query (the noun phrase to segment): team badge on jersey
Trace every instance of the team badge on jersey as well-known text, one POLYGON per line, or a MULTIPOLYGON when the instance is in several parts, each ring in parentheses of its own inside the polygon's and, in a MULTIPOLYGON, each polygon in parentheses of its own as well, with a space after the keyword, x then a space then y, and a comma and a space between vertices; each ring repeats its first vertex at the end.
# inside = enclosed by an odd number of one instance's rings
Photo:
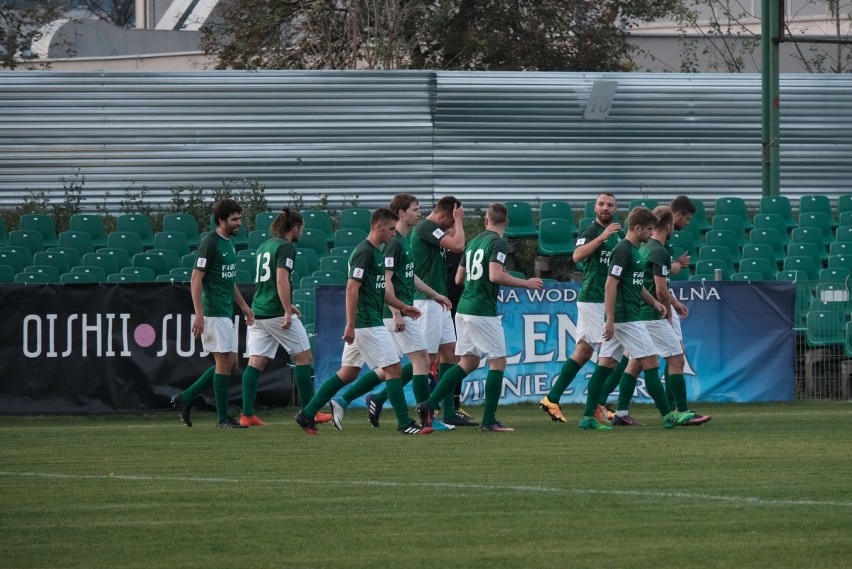
POLYGON ((384 264, 385 268, 390 269, 394 268, 394 258, 392 257, 385 257, 384 260, 384 264))
POLYGON ((207 263, 207 259, 202 257, 198 257, 196 261, 196 267, 201 269, 205 268, 207 263))
POLYGON ((579 246, 585 244, 586 240, 586 238, 584 237, 580 237, 576 242, 576 246, 579 246))
POLYGON ((352 274, 354 278, 359 279, 363 278, 364 274, 364 269, 359 267, 357 267, 353 269, 352 274))
POLYGON ((294 260, 291 258, 287 258, 285 261, 285 265, 287 268, 292 270, 292 269, 294 265, 294 260))
POLYGON ((443 237, 445 233, 442 229, 438 228, 437 228, 433 231, 432 235, 436 238, 435 239, 439 240, 443 237))
POLYGON ((663 276, 668 276, 669 272, 669 268, 666 266, 662 266, 662 271, 661 271, 663 276))
POLYGON ((506 254, 503 252, 498 252, 497 255, 497 259, 501 264, 505 264, 506 258, 506 254))
POLYGON ((610 274, 617 277, 621 275, 623 271, 622 267, 618 265, 613 265, 610 271, 610 274))

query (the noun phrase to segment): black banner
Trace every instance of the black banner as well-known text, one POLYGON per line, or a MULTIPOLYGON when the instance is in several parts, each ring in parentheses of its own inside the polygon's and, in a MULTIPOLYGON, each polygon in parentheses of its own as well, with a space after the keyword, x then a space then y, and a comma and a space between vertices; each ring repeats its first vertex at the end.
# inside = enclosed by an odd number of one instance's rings
MULTIPOLYGON (((192 384, 213 362, 212 356, 203 351, 200 340, 191 334, 193 311, 188 283, 123 283, 117 284, 43 285, 0 284, 0 302, 4 319, 0 332, 0 414, 76 414, 145 411, 169 407, 171 396, 192 384)), ((282 347, 274 361, 270 361, 260 379, 257 400, 257 407, 278 407, 290 404, 292 385, 287 355, 282 347)), ((235 316, 240 340, 240 363, 232 378, 229 400, 238 409, 241 405, 241 373, 247 363, 245 352, 245 321, 235 316)), ((254 288, 240 287, 249 304, 254 288)), ((212 392, 204 394, 205 404, 212 406, 212 392)))

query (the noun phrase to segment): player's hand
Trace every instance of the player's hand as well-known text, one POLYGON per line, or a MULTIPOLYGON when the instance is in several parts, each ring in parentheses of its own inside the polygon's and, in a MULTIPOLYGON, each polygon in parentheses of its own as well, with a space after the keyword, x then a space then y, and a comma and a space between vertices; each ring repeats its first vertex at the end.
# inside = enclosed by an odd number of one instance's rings
POLYGON ((674 306, 675 310, 680 317, 682 319, 684 319, 688 316, 689 312, 688 308, 684 305, 682 303, 678 303, 678 304, 674 306))
POLYGON ((536 290, 541 290, 543 287, 543 280, 540 278, 531 278, 526 280, 525 288, 529 289, 536 290))
POLYGON ((453 218, 455 223, 459 223, 462 222, 464 214, 464 208, 460 205, 455 205, 453 211, 453 218))
POLYGON ((662 318, 667 316, 667 312, 666 307, 662 304, 658 302, 655 302, 654 307, 657 312, 661 314, 662 318))
POLYGON ((609 340, 613 338, 614 332, 614 324, 610 321, 605 323, 603 332, 602 337, 605 340, 609 340))
POLYGON ((404 317, 400 314, 394 314, 393 318, 394 328, 394 332, 405 332, 405 322, 404 317))
POLYGON ((445 295, 436 294, 433 300, 440 304, 445 310, 452 310, 452 303, 445 295))
POLYGON ((342 339, 343 339, 345 343, 350 344, 354 343, 355 331, 354 325, 346 325, 342 339))
POLYGON ((400 310, 401 313, 412 318, 412 319, 416 319, 420 317, 422 313, 418 309, 413 306, 406 305, 405 307, 400 310))
POLYGON ((242 311, 245 317, 247 325, 249 326, 253 325, 255 317, 253 312, 250 307, 248 307, 242 311))
POLYGON ((192 334, 196 337, 200 337, 204 330, 205 323, 204 322, 204 318, 203 314, 196 314, 193 322, 192 329, 192 334))
POLYGON ((614 234, 619 232, 622 228, 620 224, 616 223, 612 223, 606 227, 602 233, 605 239, 614 234))
POLYGON ((290 312, 285 312, 283 322, 282 320, 281 328, 284 329, 288 329, 291 327, 292 321, 292 317, 290 312))

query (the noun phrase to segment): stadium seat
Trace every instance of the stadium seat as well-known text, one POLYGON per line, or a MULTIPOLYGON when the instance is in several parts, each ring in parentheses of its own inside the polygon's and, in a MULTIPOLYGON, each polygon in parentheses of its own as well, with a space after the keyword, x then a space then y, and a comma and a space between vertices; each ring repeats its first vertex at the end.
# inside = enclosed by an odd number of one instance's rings
POLYGON ((334 270, 323 270, 321 269, 314 272, 311 276, 317 276, 326 278, 330 280, 331 284, 346 284, 348 279, 346 273, 340 271, 334 270))
POLYGON ((752 272, 748 271, 744 272, 740 271, 732 274, 730 280, 733 281, 756 281, 765 280, 762 275, 758 272, 752 272))
POLYGON ((848 269, 852 272, 852 255, 844 254, 835 254, 829 256, 827 266, 829 268, 844 268, 848 269))
POLYGON ((254 251, 263 243, 269 238, 269 234, 268 230, 254 230, 249 233, 249 237, 247 245, 247 250, 254 251))
POLYGON ((68 273, 64 273, 60 275, 60 284, 93 284, 99 282, 93 275, 85 273, 78 273, 70 272, 68 273))
MULTIPOLYGON (((45 245, 41 232, 30 230, 14 230, 9 232, 9 246, 22 247, 26 247, 32 255, 45 250, 45 245)), ((51 246, 57 246, 55 239, 51 246)))
MULTIPOLYGON (((694 266, 698 259, 698 250, 692 231, 673 231, 669 241, 672 247, 676 247, 689 254, 691 260, 690 265, 694 266)), ((680 256, 671 255, 675 259, 680 256)))
POLYGON ((596 221, 596 217, 592 216, 593 217, 586 217, 582 218, 578 224, 578 231, 581 232, 596 221))
POLYGON ((306 270, 302 273, 306 275, 310 274, 319 269, 319 257, 315 249, 299 247, 297 243, 296 252, 297 258, 303 258, 306 263, 306 270))
POLYGON ((67 258, 64 254, 56 252, 50 252, 45 251, 34 254, 33 259, 33 265, 50 265, 56 268, 60 275, 70 271, 70 265, 67 258))
POLYGON ((740 217, 743 221, 745 230, 750 231, 753 227, 744 198, 737 197, 726 196, 715 199, 715 215, 735 215, 740 217))
POLYGON ((838 213, 841 214, 845 212, 852 212, 852 193, 843 193, 838 196, 838 213))
POLYGON ((87 253, 94 252, 95 250, 93 239, 89 233, 82 231, 64 231, 59 234, 57 242, 59 247, 65 247, 77 249, 81 256, 87 253))
POLYGON ((307 248, 315 250, 319 258, 321 258, 328 255, 328 247, 325 235, 322 231, 316 230, 304 229, 301 237, 298 243, 298 248, 307 248))
POLYGON ((565 219, 573 222, 574 218, 573 208, 569 202, 561 200, 544 200, 540 206, 540 220, 547 219, 565 219))
POLYGON ((844 211, 839 213, 839 226, 852 226, 852 211, 844 211))
POLYGON ((743 251, 744 257, 746 248, 750 246, 755 247, 762 246, 769 247, 772 253, 776 263, 780 264, 786 256, 786 250, 780 235, 777 229, 768 227, 766 228, 755 228, 749 235, 750 244, 743 247, 743 251))
POLYGON ((344 257, 329 256, 319 259, 319 270, 336 270, 348 275, 348 258, 344 257))
POLYGON ((10 250, 0 250, 0 265, 8 266, 12 268, 15 274, 22 272, 24 267, 21 256, 18 252, 10 250))
MULTIPOLYGON (((769 214, 778 215, 782 219, 785 231, 783 233, 786 235, 788 231, 798 226, 794 218, 791 203, 788 197, 784 196, 764 196, 760 199, 759 206, 759 214, 769 214)), ((757 222, 754 226, 757 227, 757 222)))
MULTIPOLYGON (((236 262, 236 269, 245 271, 249 273, 253 278, 256 273, 256 268, 257 262, 255 257, 243 256, 238 256, 236 262)), ((181 267, 172 267, 175 268, 183 268, 181 267)))
POLYGON ((15 278, 16 273, 15 268, 9 265, 2 264, 0 260, 0 283, 13 283, 15 278))
MULTIPOLYGON (((117 217, 116 231, 125 232, 133 232, 139 235, 143 250, 153 248, 153 231, 150 218, 144 214, 122 214, 117 217)), ((114 247, 118 245, 111 243, 108 237, 108 247, 114 247)), ((131 251, 131 255, 136 254, 131 251)))
POLYGON ((329 255, 334 256, 344 257, 348 258, 351 254, 355 247, 344 246, 340 247, 332 247, 329 252, 329 255))
MULTIPOLYGON (((107 247, 112 248, 120 248, 126 250, 131 257, 136 254, 144 251, 142 239, 138 233, 127 231, 115 231, 108 234, 107 239, 107 247)), ((153 247, 153 239, 150 246, 153 247)))
POLYGON ((805 256, 812 257, 818 261, 820 268, 827 260, 828 256, 825 250, 810 242, 792 242, 788 247, 787 256, 805 256))
POLYGON ((312 273, 310 270, 307 258, 297 255, 294 261, 294 266, 291 272, 291 279, 294 283, 294 286, 298 286, 298 281, 295 277, 297 274, 301 279, 301 276, 306 276, 312 273))
MULTIPOLYGON (((182 233, 186 236, 188 245, 190 249, 195 249, 200 241, 199 222, 192 214, 184 213, 177 213, 173 214, 168 214, 163 217, 162 232, 177 232, 182 233)), ((156 244, 156 238, 154 247, 161 247, 156 244)))
POLYGON ((712 228, 707 217, 704 201, 700 199, 691 199, 696 209, 695 213, 690 221, 684 229, 692 232, 697 243, 703 241, 703 235, 712 228))
POLYGON ((334 233, 334 246, 344 246, 355 247, 367 238, 368 233, 356 228, 341 228, 334 233))
POLYGON ((111 255, 99 253, 86 253, 81 260, 82 265, 95 266, 102 268, 105 275, 119 272, 119 268, 117 259, 111 255))
POLYGON ((332 222, 328 213, 323 210, 309 210, 301 213, 304 223, 304 229, 319 230, 325 234, 328 247, 332 247, 334 242, 334 231, 332 222))
MULTIPOLYGON (((197 253, 189 253, 182 256, 181 259, 181 266, 188 268, 194 268, 197 257, 197 253)), ((238 252, 238 255, 245 252, 245 250, 238 252)))
POLYGON ((798 333, 804 333, 806 330, 806 318, 810 302, 812 298, 811 285, 805 272, 797 270, 783 270, 776 273, 775 281, 787 281, 795 283, 795 299, 794 330, 798 333))
POLYGON ((155 282, 187 283, 190 282, 190 278, 188 276, 179 274, 169 274, 165 274, 157 275, 155 282))
POLYGON ((165 257, 159 255, 146 253, 139 253, 132 256, 132 267, 144 267, 149 269, 154 273, 151 280, 155 280, 156 276, 163 274, 167 274, 172 267, 166 267, 166 262, 165 257))
POLYGON ((250 285, 254 284, 254 272, 250 272, 243 270, 236 270, 236 284, 241 285, 250 285))
MULTIPOLYGON (((698 262, 709 260, 714 260, 724 263, 726 267, 726 274, 729 275, 733 272, 734 266, 731 253, 729 248, 725 246, 704 246, 699 249, 699 255, 698 262)), ((696 266, 696 274, 701 274, 701 273, 696 266)))
POLYGON ((808 282, 811 287, 817 281, 819 268, 817 264, 818 261, 813 257, 789 256, 784 260, 783 267, 784 270, 795 270, 804 272, 808 282))
POLYGON ((809 243, 814 244, 818 251, 819 258, 823 263, 827 258, 827 247, 820 229, 813 227, 804 227, 800 226, 791 231, 790 243, 788 246, 788 256, 790 256, 790 247, 797 243, 809 243))
POLYGON ((801 214, 815 212, 824 213, 830 220, 832 229, 836 228, 838 224, 835 220, 829 197, 823 194, 812 194, 801 196, 799 202, 799 225, 801 225, 801 214))
POLYGON ((852 271, 844 267, 832 267, 830 268, 821 269, 818 274, 818 283, 821 284, 825 283, 844 284, 852 285, 852 280, 850 280, 850 275, 852 271))
POLYGON ((5 223, 2 217, 0 217, 0 246, 8 245, 8 235, 5 223))
POLYGON ((699 260, 696 264, 695 274, 689 280, 697 280, 701 279, 714 280, 715 278, 715 269, 722 269, 722 276, 721 280, 725 281, 730 280, 730 276, 732 272, 730 264, 717 259, 707 259, 703 260, 699 260))
POLYGON ((38 272, 20 272, 15 275, 14 283, 35 284, 53 284, 50 275, 38 272))
POLYGON ((60 271, 55 266, 51 265, 39 265, 33 264, 24 269, 24 273, 41 273, 47 276, 49 280, 48 282, 52 284, 59 284, 60 271))
POLYGON ((175 251, 181 257, 189 253, 191 248, 191 244, 186 234, 180 231, 164 231, 158 232, 154 235, 154 249, 167 249, 175 251))
POLYGON ((843 346, 845 343, 845 322, 840 313, 833 311, 809 311, 807 318, 807 327, 806 338, 808 347, 843 346))
POLYGON ((789 242, 789 231, 782 217, 778 214, 758 214, 754 217, 753 222, 754 228, 752 232, 758 229, 774 229, 776 230, 781 241, 782 246, 786 247, 789 242))
POLYGON ((505 239, 511 239, 534 238, 538 236, 538 232, 535 226, 531 206, 526 201, 507 201, 503 204, 507 207, 509 221, 504 233, 505 239))
POLYGON ((38 232, 41 236, 43 245, 42 250, 46 247, 58 245, 57 234, 54 216, 47 214, 25 214, 20 216, 19 221, 18 230, 38 232))
POLYGON ((596 213, 595 209, 596 203, 596 199, 592 200, 585 201, 583 213, 583 218, 589 218, 596 219, 596 213))
POLYGON ((268 234, 271 224, 281 212, 275 211, 266 211, 264 212, 259 212, 255 214, 254 225, 254 231, 263 231, 268 234))
POLYGON ((641 199, 637 199, 631 200, 628 204, 627 212, 629 212, 636 207, 644 207, 652 211, 659 205, 659 201, 655 199, 645 198, 641 199))
POLYGON ((80 273, 89 275, 93 278, 95 282, 105 282, 107 273, 103 267, 94 265, 79 265, 72 268, 70 272, 73 273, 80 273))
POLYGON ((831 243, 837 242, 844 243, 848 243, 852 244, 852 226, 841 226, 837 228, 834 241, 831 243))
MULTIPOLYGON (((682 268, 676 273, 672 272, 669 277, 670 281, 676 282, 683 281, 689 281, 692 276, 693 276, 691 268, 689 266, 682 268)), ((693 257, 693 263, 695 263, 695 257, 693 257)))
POLYGON ((829 250, 829 256, 837 255, 852 256, 852 242, 839 242, 835 241, 830 245, 829 250))
POLYGON ((339 213, 339 229, 355 228, 363 230, 366 234, 370 232, 370 222, 372 213, 368 208, 354 207, 341 209, 339 213))
POLYGON ((150 254, 158 255, 164 258, 166 273, 173 268, 181 266, 181 255, 170 249, 153 248, 146 252, 150 254))
POLYGON ((730 251, 732 266, 737 266, 742 257, 740 244, 738 243, 736 234, 733 231, 725 229, 711 229, 705 235, 705 246, 724 247, 730 251))
POLYGON ((32 263, 33 252, 27 247, 23 246, 16 246, 8 245, 6 246, 0 247, 0 251, 6 251, 15 253, 20 261, 24 268, 32 263))
POLYGON ((143 280, 141 276, 137 274, 131 273, 116 273, 107 275, 106 282, 111 283, 129 283, 142 282, 143 280))
POLYGON ((743 248, 742 255, 742 259, 752 258, 750 259, 759 258, 766 259, 774 267, 773 274, 778 270, 779 261, 776 257, 774 252, 771 246, 764 244, 753 244, 749 243, 743 248))
POLYGON ((815 298, 812 300, 811 311, 814 307, 813 302, 821 302, 819 310, 830 310, 839 313, 845 321, 850 314, 852 307, 850 303, 850 291, 846 284, 847 283, 827 282, 825 283, 818 283, 815 289, 815 298))
POLYGON ((80 231, 88 233, 91 237, 93 248, 101 248, 107 246, 107 233, 105 229, 104 216, 93 214, 81 214, 73 214, 69 220, 69 229, 73 231, 80 231))
POLYGON ((834 238, 832 226, 832 219, 827 215, 821 212, 806 212, 799 215, 799 227, 795 231, 807 227, 817 229, 821 231, 824 243, 827 245, 833 242, 834 238))
MULTIPOLYGON (((140 265, 130 265, 132 266, 121 269, 120 273, 125 274, 134 275, 139 278, 140 282, 155 282, 157 275, 152 267, 140 265)), ((145 255, 143 252, 136 255, 145 255)), ((160 263, 160 259, 155 262, 160 263)), ((142 262, 148 262, 147 260, 142 262)))
POLYGON ((712 223, 712 229, 718 230, 723 229, 727 229, 733 231, 737 239, 737 244, 741 247, 748 243, 744 223, 740 217, 735 215, 714 215, 712 223))
POLYGON ((102 255, 109 255, 115 259, 118 269, 120 270, 125 267, 131 265, 131 257, 128 251, 118 248, 102 247, 95 252, 102 255))
POLYGON ((542 219, 539 223, 539 232, 537 242, 538 254, 546 256, 567 256, 572 255, 575 249, 576 238, 573 232, 574 228, 574 224, 567 219, 555 218, 548 219, 542 219))
POLYGON ((317 275, 312 275, 308 276, 300 277, 299 286, 299 290, 306 289, 315 288, 319 284, 334 284, 332 280, 329 278, 317 275))
POLYGON ((69 267, 72 267, 80 264, 81 260, 81 253, 77 249, 68 247, 63 247, 57 246, 55 247, 51 247, 47 249, 47 252, 59 253, 65 256, 68 261, 69 267))
POLYGON ((775 262, 764 258, 744 258, 741 262, 739 268, 740 272, 756 273, 760 276, 758 280, 773 280, 777 271, 775 262))

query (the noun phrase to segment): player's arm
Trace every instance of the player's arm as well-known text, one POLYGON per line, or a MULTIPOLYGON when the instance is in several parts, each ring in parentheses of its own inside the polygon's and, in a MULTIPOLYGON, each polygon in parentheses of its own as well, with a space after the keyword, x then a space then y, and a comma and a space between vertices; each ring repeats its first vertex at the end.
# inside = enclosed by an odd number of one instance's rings
POLYGON ((430 298, 441 304, 444 308, 448 310, 452 308, 452 302, 445 296, 438 293, 423 281, 416 275, 414 275, 414 283, 415 289, 423 293, 430 298))
POLYGON ((252 310, 243 297, 236 284, 234 284, 233 291, 234 299, 238 306, 240 308, 246 319, 246 323, 250 326, 254 323, 254 315, 252 310))
POLYGON ((279 267, 276 270, 276 287, 278 296, 284 310, 284 320, 281 327, 285 329, 289 328, 291 324, 293 314, 299 316, 300 312, 291 301, 291 292, 290 273, 287 268, 279 267))
POLYGON ((442 248, 458 253, 464 252, 465 243, 465 234, 463 225, 464 209, 460 206, 456 206, 453 211, 453 216, 455 223, 452 231, 444 234, 439 243, 442 248))
POLYGON ((621 225, 613 223, 606 227, 603 232, 595 238, 576 247, 573 255, 573 259, 575 263, 582 261, 590 256, 612 235, 621 230, 621 225))
POLYGON ((604 341, 612 338, 614 333, 614 329, 615 307, 619 281, 617 277, 610 275, 606 279, 604 288, 605 292, 604 306, 605 312, 605 319, 603 337, 604 341))
POLYGON ((202 298, 202 285, 206 272, 197 268, 192 271, 190 282, 191 297, 195 316, 192 327, 192 332, 194 336, 200 336, 204 329, 204 320, 202 298))
POLYGON ((391 310, 392 312, 395 309, 404 315, 413 318, 418 318, 421 314, 419 310, 412 306, 406 304, 398 299, 395 294, 389 275, 392 275, 392 271, 386 271, 386 276, 384 294, 384 300, 391 310))
POLYGON ((354 278, 348 278, 345 296, 345 308, 346 320, 343 339, 346 343, 351 344, 354 340, 354 336, 355 324, 358 300, 360 288, 362 283, 354 278))
MULTIPOLYGON (((405 330, 405 323, 403 315, 398 308, 388 305, 390 311, 391 311, 394 324, 394 331, 401 332, 405 330)), ((395 290, 393 283, 394 270, 388 269, 385 273, 385 294, 386 298, 390 294, 391 296, 396 297, 395 290)))
POLYGON ((654 281, 657 300, 662 304, 666 311, 667 318, 671 319, 672 298, 669 292, 668 285, 668 281, 665 276, 654 275, 654 281))
POLYGON ((492 260, 489 264, 489 280, 494 284, 532 289, 539 289, 543 288, 543 283, 542 279, 538 278, 522 279, 514 276, 505 270, 504 265, 492 260))
POLYGON ((649 304, 654 307, 657 312, 666 317, 668 314, 666 307, 655 298, 646 288, 642 287, 641 293, 641 297, 643 301, 649 304))

